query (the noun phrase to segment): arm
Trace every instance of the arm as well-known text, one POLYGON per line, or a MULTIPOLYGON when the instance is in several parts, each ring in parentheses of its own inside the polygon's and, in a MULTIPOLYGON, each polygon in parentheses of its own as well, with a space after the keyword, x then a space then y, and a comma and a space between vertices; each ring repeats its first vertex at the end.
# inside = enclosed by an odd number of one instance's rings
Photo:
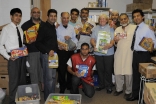
POLYGON ((52 50, 45 48, 47 47, 43 44, 45 36, 44 38, 45 34, 46 36, 46 30, 45 32, 44 27, 43 27, 39 29, 38 34, 36 41, 36 43, 35 44, 39 51, 43 52, 41 53, 45 53, 50 54, 48 53, 52 50))
POLYGON ((8 37, 6 36, 8 36, 7 33, 8 35, 6 28, 4 28, 3 27, 2 32, 0 36, 0 54, 4 56, 8 61, 10 57, 10 55, 8 55, 8 54, 5 48, 4 49, 5 42, 6 42, 8 37))

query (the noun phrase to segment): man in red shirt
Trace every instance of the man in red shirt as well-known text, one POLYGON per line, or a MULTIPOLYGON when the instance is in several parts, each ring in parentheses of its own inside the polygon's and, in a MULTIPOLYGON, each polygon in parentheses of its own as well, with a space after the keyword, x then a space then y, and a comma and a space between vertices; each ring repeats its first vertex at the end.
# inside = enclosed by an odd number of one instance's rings
POLYGON ((80 85, 82 85, 82 89, 86 96, 91 97, 89 98, 93 97, 94 93, 95 93, 93 81, 92 74, 93 76, 93 72, 95 68, 95 60, 93 56, 89 55, 89 44, 87 43, 83 43, 81 46, 80 53, 79 53, 72 55, 70 59, 69 59, 67 63, 68 67, 67 66, 68 72, 72 74, 72 86, 71 93, 73 94, 77 94, 79 93, 79 89, 78 89, 80 85))

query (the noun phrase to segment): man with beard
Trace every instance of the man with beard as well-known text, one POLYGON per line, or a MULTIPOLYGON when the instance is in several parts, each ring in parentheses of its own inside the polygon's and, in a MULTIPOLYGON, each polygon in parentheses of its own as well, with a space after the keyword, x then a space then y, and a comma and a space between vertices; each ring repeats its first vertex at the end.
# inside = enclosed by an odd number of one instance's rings
POLYGON ((124 81, 126 85, 126 88, 124 98, 126 99, 131 94, 132 90, 132 57, 133 53, 130 47, 131 45, 131 43, 136 26, 136 25, 129 24, 129 19, 127 14, 125 13, 124 13, 120 15, 119 18, 121 26, 116 28, 115 33, 115 35, 114 39, 117 47, 117 49, 114 56, 114 70, 116 85, 116 91, 114 92, 114 96, 117 96, 123 93, 123 87, 124 81), (125 78, 125 81, 124 80, 125 78))
MULTIPOLYGON (((33 84, 37 84, 42 83, 42 88, 43 86, 43 72, 41 67, 40 54, 39 50, 37 49, 35 45, 36 39, 31 40, 28 42, 26 42, 26 33, 28 32, 25 32, 25 36, 24 40, 25 39, 24 43, 27 47, 29 53, 27 58, 27 62, 29 65, 28 64, 27 69, 30 75, 31 83, 33 84)), ((31 9, 31 16, 30 20, 26 21, 21 27, 22 27, 23 31, 26 31, 33 26, 35 26, 37 24, 41 25, 38 27, 42 27, 40 26, 44 23, 40 18, 40 10, 36 7, 35 7, 31 9)), ((31 31, 36 31, 38 30, 34 30, 37 28, 32 28, 31 31)), ((37 31, 36 34, 37 35, 38 35, 37 31)))
POLYGON ((84 43, 81 45, 81 49, 80 53, 75 54, 71 56, 72 57, 68 60, 67 64, 68 64, 67 70, 68 68, 68 72, 72 74, 72 86, 71 93, 74 94, 78 94, 79 92, 79 88, 78 88, 82 83, 82 89, 86 96, 91 97, 89 98, 93 97, 93 96, 95 92, 94 88, 92 74, 93 76, 93 70, 95 70, 95 65, 94 67, 95 61, 95 60, 93 56, 89 55, 89 45, 88 43, 84 43), (88 72, 86 76, 84 78, 84 72, 83 75, 78 71, 82 69, 77 68, 81 66, 79 65, 87 66, 87 67, 86 71, 84 70, 86 72, 88 72))
POLYGON ((115 11, 111 11, 111 15, 110 19, 112 20, 111 24, 111 28, 112 26, 114 28, 114 30, 118 27, 120 26, 119 16, 119 12, 114 10, 115 11))
MULTIPOLYGON (((81 32, 80 33, 77 37, 79 41, 78 42, 77 48, 77 52, 80 52, 81 44, 85 42, 89 44, 90 48, 91 48, 90 40, 91 38, 92 29, 88 28, 88 32, 89 33, 85 34, 81 32)), ((83 29, 83 27, 87 21, 89 23, 94 26, 92 27, 94 28, 96 26, 94 22, 90 19, 88 18, 89 14, 89 10, 85 8, 82 8, 81 11, 80 16, 81 18, 79 22, 81 25, 83 29)), ((90 51, 92 51, 91 49, 90 51)), ((81 30, 82 32, 82 29, 81 30)))

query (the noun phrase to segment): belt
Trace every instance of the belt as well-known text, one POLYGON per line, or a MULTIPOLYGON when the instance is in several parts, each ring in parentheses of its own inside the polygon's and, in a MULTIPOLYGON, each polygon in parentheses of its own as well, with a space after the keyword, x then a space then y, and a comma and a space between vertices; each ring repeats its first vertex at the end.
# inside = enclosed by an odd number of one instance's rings
POLYGON ((149 51, 135 51, 134 49, 134 53, 142 54, 145 53, 149 53, 149 51))

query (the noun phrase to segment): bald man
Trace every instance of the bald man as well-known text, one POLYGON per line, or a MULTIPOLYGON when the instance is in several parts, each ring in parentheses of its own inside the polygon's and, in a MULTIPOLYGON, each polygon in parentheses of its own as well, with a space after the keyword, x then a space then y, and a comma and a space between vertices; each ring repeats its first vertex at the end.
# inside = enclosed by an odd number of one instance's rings
MULTIPOLYGON (((76 47, 72 47, 74 48, 68 51, 65 51, 64 47, 59 47, 58 53, 59 57, 59 63, 58 74, 60 86, 60 93, 64 93, 66 88, 69 89, 70 89, 71 85, 71 75, 68 71, 67 73, 67 64, 66 64, 68 60, 71 56, 73 53, 74 55, 74 49, 75 51, 76 47), (67 81, 65 80, 66 78, 66 73, 67 75, 67 81)), ((69 18, 70 16, 68 12, 62 12, 61 15, 61 23, 57 30, 57 39, 62 42, 70 41, 70 40, 74 42, 75 44, 76 45, 77 45, 77 41, 78 41, 76 37, 75 31, 73 26, 67 23, 69 23, 69 18)))
MULTIPOLYGON (((29 54, 27 58, 27 69, 30 75, 31 83, 34 84, 43 83, 43 72, 41 67, 40 54, 39 50, 36 48, 35 43, 36 39, 31 40, 27 42, 26 41, 24 36, 24 43, 27 47, 29 54)), ((37 24, 39 24, 40 26, 45 23, 40 19, 40 10, 36 7, 35 7, 31 9, 31 16, 30 20, 26 21, 22 26, 23 31, 25 31, 29 29, 31 27, 37 24)), ((37 31, 36 36, 38 33, 37 31)))

